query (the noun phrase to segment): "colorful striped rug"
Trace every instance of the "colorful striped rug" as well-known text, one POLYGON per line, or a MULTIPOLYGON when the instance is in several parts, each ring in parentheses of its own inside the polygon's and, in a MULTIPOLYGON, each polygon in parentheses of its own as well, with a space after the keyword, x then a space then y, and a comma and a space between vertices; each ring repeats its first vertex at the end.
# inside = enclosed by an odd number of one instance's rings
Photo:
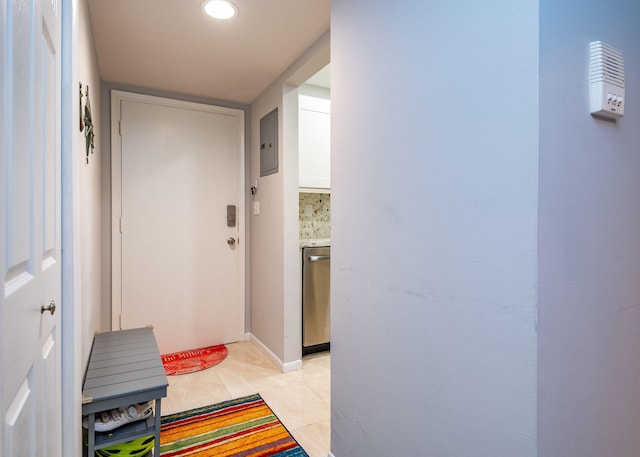
POLYGON ((226 457, 238 457, 242 456, 261 457, 309 457, 299 445, 260 396, 256 394, 245 397, 162 417, 162 423, 160 437, 162 457, 176 457, 180 456, 201 457, 207 456, 226 457))

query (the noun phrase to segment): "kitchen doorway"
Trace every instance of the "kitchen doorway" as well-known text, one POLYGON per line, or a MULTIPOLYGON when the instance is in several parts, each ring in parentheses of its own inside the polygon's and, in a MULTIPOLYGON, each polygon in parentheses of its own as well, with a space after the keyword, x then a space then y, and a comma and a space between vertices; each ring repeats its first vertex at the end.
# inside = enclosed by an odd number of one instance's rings
POLYGON ((298 86, 298 158, 299 242, 302 256, 302 355, 329 350, 330 344, 330 248, 331 244, 330 227, 330 194, 331 190, 330 163, 330 63, 298 86))

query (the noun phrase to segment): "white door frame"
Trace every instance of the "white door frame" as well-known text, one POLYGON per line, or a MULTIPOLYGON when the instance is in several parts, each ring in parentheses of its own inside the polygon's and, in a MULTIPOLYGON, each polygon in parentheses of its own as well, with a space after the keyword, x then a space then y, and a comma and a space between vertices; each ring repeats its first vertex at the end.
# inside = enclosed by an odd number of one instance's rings
POLYGON ((111 158, 112 246, 112 301, 111 306, 112 330, 121 329, 122 298, 121 293, 122 285, 121 276, 122 242, 120 229, 121 199, 121 168, 122 164, 121 157, 122 148, 119 122, 121 101, 134 101, 151 103, 176 108, 205 110, 210 112, 238 117, 240 122, 239 143, 239 163, 238 216, 238 236, 240 241, 237 246, 239 258, 238 263, 238 319, 237 340, 244 340, 245 330, 245 266, 246 224, 243 220, 245 212, 245 152, 245 115, 243 110, 238 109, 185 101, 116 90, 111 91, 111 158))
POLYGON ((78 146, 76 125, 74 121, 79 117, 79 106, 77 96, 78 78, 77 61, 77 51, 78 9, 77 0, 60 2, 62 18, 61 39, 61 133, 61 221, 62 225, 61 240, 62 255, 61 322, 62 365, 61 369, 62 423, 62 456, 82 455, 81 398, 83 375, 81 356, 82 340, 81 333, 80 284, 79 270, 75 265, 80 265, 77 238, 80 232, 78 219, 79 197, 79 175, 77 156, 82 152, 78 146))

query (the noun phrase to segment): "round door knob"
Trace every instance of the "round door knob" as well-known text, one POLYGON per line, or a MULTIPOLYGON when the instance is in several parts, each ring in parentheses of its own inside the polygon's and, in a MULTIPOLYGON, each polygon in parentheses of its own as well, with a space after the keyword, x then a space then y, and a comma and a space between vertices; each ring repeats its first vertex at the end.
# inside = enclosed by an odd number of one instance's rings
POLYGON ((232 246, 236 244, 236 242, 235 238, 231 237, 227 240, 228 245, 232 246))
POLYGON ((41 309, 41 314, 45 312, 45 311, 49 311, 51 315, 54 315, 56 309, 56 305, 54 300, 51 300, 50 304, 47 306, 41 305, 40 311, 41 309))

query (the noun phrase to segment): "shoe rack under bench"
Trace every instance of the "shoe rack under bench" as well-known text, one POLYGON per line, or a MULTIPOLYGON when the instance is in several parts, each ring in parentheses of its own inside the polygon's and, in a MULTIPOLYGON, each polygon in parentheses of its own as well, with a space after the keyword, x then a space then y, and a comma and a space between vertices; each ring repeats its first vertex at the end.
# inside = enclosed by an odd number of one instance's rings
POLYGON ((95 335, 83 384, 82 397, 82 414, 87 416, 87 456, 94 457, 96 450, 151 435, 155 435, 154 456, 160 457, 160 438, 161 398, 166 397, 168 382, 154 335, 151 327, 100 333, 95 335), (155 402, 154 414, 145 420, 130 423, 106 433, 95 433, 95 414, 112 409, 151 401, 155 402))

